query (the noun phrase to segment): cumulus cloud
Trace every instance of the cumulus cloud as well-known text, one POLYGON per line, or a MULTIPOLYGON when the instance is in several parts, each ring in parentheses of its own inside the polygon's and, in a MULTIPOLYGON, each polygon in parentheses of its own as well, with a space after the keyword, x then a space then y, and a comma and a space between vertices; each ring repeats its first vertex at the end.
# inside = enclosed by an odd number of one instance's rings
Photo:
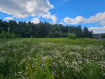
POLYGON ((3 18, 6 20, 13 20, 13 17, 5 17, 7 18, 3 18))
POLYGON ((40 21, 38 17, 33 18, 31 21, 32 22, 35 24, 38 24, 40 21))
POLYGON ((11 13, 14 17, 21 18, 25 18, 29 16, 39 16, 43 14, 48 12, 49 10, 54 8, 54 6, 50 4, 51 3, 47 0, 1 0, 0 3, 0 11, 2 11, 3 12, 11 15, 11 13))
POLYGON ((105 25, 105 12, 103 13, 98 13, 94 16, 92 16, 89 18, 85 18, 81 16, 77 16, 76 18, 71 18, 67 17, 62 20, 67 24, 77 24, 90 23, 100 22, 100 24, 105 25))
POLYGON ((51 23, 53 22, 48 22, 51 23))
MULTIPOLYGON (((64 22, 67 24, 76 24, 83 23, 87 20, 81 16, 76 16, 78 17, 73 19, 68 17, 64 18, 64 22)), ((63 21, 63 20, 62 19, 62 21, 63 21)))
POLYGON ((90 27, 89 30, 92 30, 94 34, 95 33, 105 33, 105 26, 101 27, 90 27))
POLYGON ((58 23, 63 25, 65 23, 62 22, 58 23))
POLYGON ((49 12, 45 13, 47 14, 42 14, 42 17, 48 19, 52 19, 53 23, 56 24, 57 18, 58 17, 54 16, 58 14, 51 15, 51 13, 49 12))

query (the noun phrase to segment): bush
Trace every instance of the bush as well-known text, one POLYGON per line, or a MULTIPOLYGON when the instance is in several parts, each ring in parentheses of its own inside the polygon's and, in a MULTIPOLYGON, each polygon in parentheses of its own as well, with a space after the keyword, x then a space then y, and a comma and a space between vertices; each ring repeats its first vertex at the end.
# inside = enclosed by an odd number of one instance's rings
POLYGON ((13 34, 11 34, 11 36, 13 39, 17 37, 16 36, 13 32, 13 34))
POLYGON ((101 36, 101 38, 105 38, 105 34, 101 36))
POLYGON ((67 37, 67 33, 60 33, 60 37, 67 37))
POLYGON ((31 36, 31 39, 33 39, 33 36, 31 36))
POLYGON ((21 34, 17 34, 18 39, 19 38, 22 38, 22 35, 21 34))
POLYGON ((6 34, 8 35, 7 38, 8 39, 12 38, 11 33, 9 32, 6 34))
POLYGON ((6 38, 7 40, 7 35, 8 37, 7 32, 3 31, 2 31, 1 36, 1 38, 6 38))
POLYGON ((105 47, 105 39, 103 42, 103 46, 105 47))
POLYGON ((0 33, 0 38, 9 39, 13 38, 11 39, 13 39, 17 37, 14 33, 12 34, 9 32, 2 31, 1 35, 0 33))
POLYGON ((75 34, 71 33, 69 33, 68 36, 69 39, 76 39, 77 37, 75 34))

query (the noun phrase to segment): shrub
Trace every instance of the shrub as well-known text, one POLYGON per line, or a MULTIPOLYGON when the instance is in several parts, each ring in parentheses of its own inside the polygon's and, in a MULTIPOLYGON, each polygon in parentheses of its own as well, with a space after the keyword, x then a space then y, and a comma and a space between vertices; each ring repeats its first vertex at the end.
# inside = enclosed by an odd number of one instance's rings
POLYGON ((8 39, 15 38, 16 38, 16 35, 14 33, 12 34, 9 32, 2 31, 1 35, 0 33, 0 38, 8 39))
POLYGON ((70 39, 76 39, 77 38, 76 34, 70 33, 68 35, 69 40, 70 39))
POLYGON ((11 36, 13 39, 17 37, 16 36, 13 32, 13 34, 11 34, 11 36))
POLYGON ((67 33, 60 33, 60 37, 67 37, 67 33))
POLYGON ((105 34, 101 36, 101 38, 105 38, 105 34))
POLYGON ((103 42, 103 46, 105 47, 105 39, 103 42))
POLYGON ((33 39, 33 36, 31 36, 31 39, 33 39))
POLYGON ((6 38, 7 40, 7 35, 8 37, 7 32, 3 31, 2 31, 1 36, 1 38, 6 38))
POLYGON ((8 32, 7 34, 7 36, 8 34, 7 39, 10 39, 12 37, 10 32, 8 32))
POLYGON ((22 35, 21 34, 17 34, 18 39, 19 38, 22 38, 22 35))
POLYGON ((54 79, 53 75, 51 73, 51 69, 50 71, 49 65, 50 61, 49 63, 49 57, 46 57, 46 63, 43 68, 42 70, 41 67, 40 62, 41 64, 40 59, 38 53, 36 57, 37 57, 36 60, 37 60, 36 63, 37 61, 36 66, 35 68, 32 68, 30 64, 26 62, 26 65, 28 69, 28 74, 29 74, 28 78, 31 79, 42 79, 42 78, 45 79, 54 79), (45 78, 43 78, 43 77, 44 77, 45 78))

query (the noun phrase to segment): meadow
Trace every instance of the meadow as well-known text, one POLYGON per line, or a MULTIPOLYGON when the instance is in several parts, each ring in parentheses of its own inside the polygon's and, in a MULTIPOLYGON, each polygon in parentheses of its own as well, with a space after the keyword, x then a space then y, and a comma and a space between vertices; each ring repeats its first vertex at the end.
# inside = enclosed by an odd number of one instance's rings
POLYGON ((18 39, 3 40, 5 39, 0 40, 0 79, 105 79, 105 41, 103 41, 100 39, 93 39, 85 38, 77 39, 59 38, 16 38, 18 39))

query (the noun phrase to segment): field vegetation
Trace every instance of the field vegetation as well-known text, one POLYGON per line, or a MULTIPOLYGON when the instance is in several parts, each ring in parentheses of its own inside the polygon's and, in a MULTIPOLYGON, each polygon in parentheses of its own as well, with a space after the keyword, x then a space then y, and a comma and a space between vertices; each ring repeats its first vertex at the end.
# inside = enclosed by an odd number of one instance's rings
POLYGON ((32 38, 20 38, 4 40, 2 39, 0 43, 0 79, 104 79, 105 77, 105 41, 103 41, 99 39, 95 39, 83 38, 79 39, 57 38, 36 38, 30 37, 32 38))

